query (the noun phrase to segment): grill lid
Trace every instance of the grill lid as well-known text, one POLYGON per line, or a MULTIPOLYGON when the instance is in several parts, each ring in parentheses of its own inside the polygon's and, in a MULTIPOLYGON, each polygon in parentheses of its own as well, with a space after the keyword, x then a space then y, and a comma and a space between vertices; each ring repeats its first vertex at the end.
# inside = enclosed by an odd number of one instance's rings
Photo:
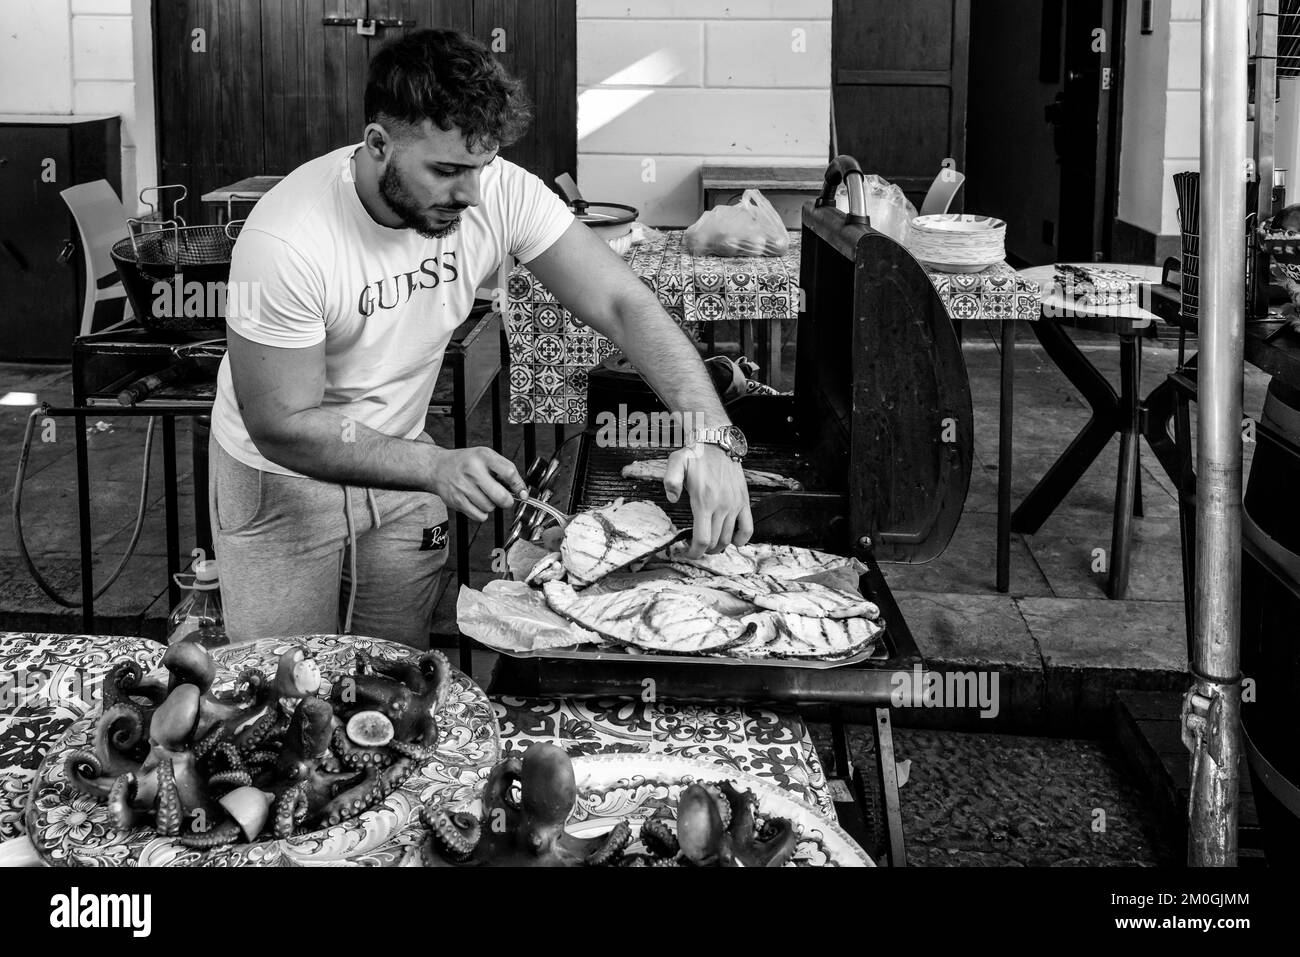
POLYGON ((961 515, 970 480, 973 440, 972 409, 968 377, 955 327, 925 271, 903 246, 867 226, 852 224, 834 207, 804 207, 801 282, 806 307, 799 317, 795 393, 797 428, 823 475, 847 499, 851 542, 861 549, 866 538, 877 560, 925 563, 945 550, 961 515))

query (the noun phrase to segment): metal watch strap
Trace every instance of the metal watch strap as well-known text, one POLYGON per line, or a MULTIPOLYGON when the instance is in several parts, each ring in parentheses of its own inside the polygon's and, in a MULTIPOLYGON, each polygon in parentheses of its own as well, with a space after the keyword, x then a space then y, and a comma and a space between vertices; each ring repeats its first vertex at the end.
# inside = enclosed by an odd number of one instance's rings
POLYGON ((744 458, 736 454, 723 443, 725 428, 703 428, 694 430, 690 435, 688 444, 702 443, 714 445, 720 448, 734 461, 741 462, 744 458))

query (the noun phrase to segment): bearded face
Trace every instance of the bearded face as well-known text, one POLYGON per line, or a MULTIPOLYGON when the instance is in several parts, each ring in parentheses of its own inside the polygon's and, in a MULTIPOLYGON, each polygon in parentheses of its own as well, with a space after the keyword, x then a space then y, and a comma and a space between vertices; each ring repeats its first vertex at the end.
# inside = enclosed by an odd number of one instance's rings
POLYGON ((380 174, 378 186, 381 197, 390 208, 401 220, 404 227, 412 229, 425 238, 439 239, 454 233, 459 226, 460 214, 468 205, 456 201, 450 189, 437 189, 439 184, 428 177, 419 177, 404 170, 408 158, 404 151, 398 150, 380 174))

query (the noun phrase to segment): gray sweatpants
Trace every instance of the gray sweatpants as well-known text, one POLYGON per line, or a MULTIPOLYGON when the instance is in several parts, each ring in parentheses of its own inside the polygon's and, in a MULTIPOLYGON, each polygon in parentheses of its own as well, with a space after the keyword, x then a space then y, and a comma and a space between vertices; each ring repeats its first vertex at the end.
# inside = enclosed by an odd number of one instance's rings
POLYGON ((253 469, 230 456, 214 438, 210 444, 209 506, 227 634, 232 642, 313 634, 348 633, 391 640, 426 649, 439 576, 449 548, 447 512, 441 500, 432 493, 358 488, 253 469), (357 580, 349 630, 345 628, 354 566, 357 580))

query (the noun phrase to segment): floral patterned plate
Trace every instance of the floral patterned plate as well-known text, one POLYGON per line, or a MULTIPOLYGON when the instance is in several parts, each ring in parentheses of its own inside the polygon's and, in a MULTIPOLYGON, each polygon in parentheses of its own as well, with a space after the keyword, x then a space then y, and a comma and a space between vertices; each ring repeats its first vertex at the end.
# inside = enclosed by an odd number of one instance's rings
MULTIPOLYGON (((633 836, 627 854, 646 853, 639 837, 641 826, 653 816, 665 816, 674 821, 679 794, 690 784, 731 781, 739 791, 751 791, 757 799, 758 812, 761 817, 782 817, 792 821, 800 836, 794 858, 787 866, 875 867, 869 855, 838 826, 783 789, 758 777, 704 761, 668 754, 619 753, 582 756, 572 759, 579 795, 566 829, 577 837, 593 837, 610 831, 620 819, 628 820, 633 836)), ((448 802, 453 809, 481 813, 481 804, 476 798, 472 801, 448 802)))
MULTIPOLYGON (((114 828, 103 803, 78 791, 64 776, 64 758, 72 750, 88 747, 96 715, 80 718, 47 754, 36 775, 27 812, 27 832, 45 863, 61 866, 93 866, 384 865, 398 863, 408 849, 424 840, 417 812, 422 804, 456 799, 471 791, 498 758, 499 735, 492 707, 482 690, 460 671, 453 669, 452 691, 439 718, 438 754, 382 803, 354 819, 284 840, 267 840, 207 850, 187 848, 144 827, 123 831, 114 828)), ((251 667, 272 673, 281 654, 293 644, 304 644, 314 651, 324 674, 351 671, 358 647, 382 659, 414 658, 415 652, 406 646, 376 639, 336 635, 318 635, 295 639, 267 640, 212 651, 221 673, 216 688, 230 687, 240 670, 251 667)), ((158 646, 155 666, 165 648, 158 646)))

